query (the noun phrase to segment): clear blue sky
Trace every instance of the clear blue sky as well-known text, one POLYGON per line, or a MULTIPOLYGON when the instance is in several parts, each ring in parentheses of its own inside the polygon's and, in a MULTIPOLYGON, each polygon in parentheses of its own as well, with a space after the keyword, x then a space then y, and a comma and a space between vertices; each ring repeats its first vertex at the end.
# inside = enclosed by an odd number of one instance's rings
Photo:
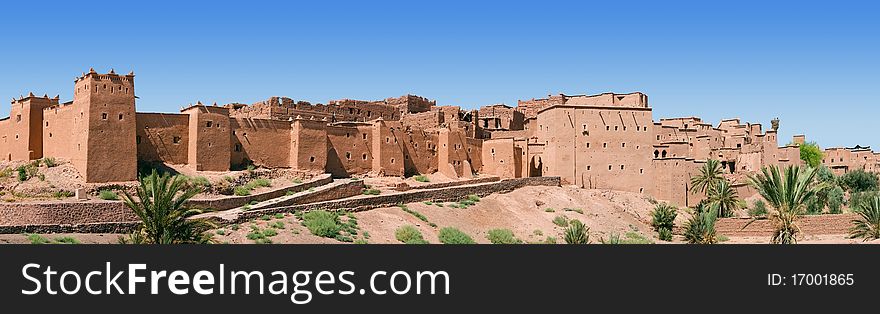
MULTIPOLYGON (((628 2, 496 2, 410 1, 375 3, 311 1, 305 4, 253 1, 187 3, 181 1, 132 4, 125 1, 74 1, 35 3, 18 2, 4 3, 0 24, 0 96, 8 100, 31 91, 72 100, 73 78, 90 67, 104 73, 112 67, 118 72, 135 71, 139 111, 176 112, 181 105, 196 102, 255 102, 277 94, 314 102, 343 98, 372 100, 412 93, 438 100, 438 104, 472 107, 499 102, 515 105, 517 99, 541 98, 551 93, 645 92, 654 110, 654 118, 697 115, 716 125, 721 118, 736 117, 766 125, 777 115, 781 120, 780 145, 796 133, 804 133, 824 147, 861 144, 880 149, 877 137, 880 35, 878 2, 803 1, 769 4, 765 1, 628 2)), ((0 112, 8 114, 8 101, 0 112)))

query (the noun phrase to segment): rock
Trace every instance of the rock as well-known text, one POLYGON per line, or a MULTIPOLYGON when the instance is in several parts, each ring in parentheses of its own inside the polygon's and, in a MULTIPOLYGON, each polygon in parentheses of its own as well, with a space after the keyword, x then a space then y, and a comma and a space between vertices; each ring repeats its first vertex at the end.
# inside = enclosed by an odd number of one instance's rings
POLYGON ((544 205, 545 204, 544 202, 540 200, 536 200, 535 202, 536 206, 538 206, 539 207, 544 205))

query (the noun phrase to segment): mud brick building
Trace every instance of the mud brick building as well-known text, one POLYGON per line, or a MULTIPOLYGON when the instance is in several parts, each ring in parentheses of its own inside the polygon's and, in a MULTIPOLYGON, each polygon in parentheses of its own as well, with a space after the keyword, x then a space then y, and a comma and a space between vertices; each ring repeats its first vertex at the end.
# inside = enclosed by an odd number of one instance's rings
MULTIPOLYGON (((744 197, 754 193, 745 183, 745 176, 767 165, 801 165, 798 145, 805 142, 805 136, 795 136, 790 145, 778 146, 776 119, 767 131, 761 125, 728 118, 715 126, 696 117, 654 119, 645 94, 551 95, 545 98, 518 101, 516 108, 499 103, 474 110, 465 110, 458 106, 438 106, 436 101, 412 95, 373 101, 342 99, 322 104, 276 96, 253 104, 206 105, 200 102, 185 106, 177 113, 137 113, 133 72, 123 76, 112 71, 102 75, 93 69, 75 78, 73 100, 61 104, 60 97, 36 96, 32 93, 12 100, 10 117, 0 119, 0 158, 7 160, 32 160, 47 157, 68 159, 87 182, 119 182, 136 180, 138 162, 157 162, 186 166, 196 171, 224 172, 251 164, 266 167, 299 169, 326 172, 340 178, 355 175, 386 176, 408 176, 438 172, 454 178, 485 174, 507 178, 559 176, 564 183, 592 189, 608 189, 642 193, 683 206, 695 204, 702 197, 688 192, 690 179, 708 159, 720 160, 726 174, 744 197)), ((823 163, 838 174, 857 169, 877 171, 879 156, 868 147, 827 148, 823 163)))

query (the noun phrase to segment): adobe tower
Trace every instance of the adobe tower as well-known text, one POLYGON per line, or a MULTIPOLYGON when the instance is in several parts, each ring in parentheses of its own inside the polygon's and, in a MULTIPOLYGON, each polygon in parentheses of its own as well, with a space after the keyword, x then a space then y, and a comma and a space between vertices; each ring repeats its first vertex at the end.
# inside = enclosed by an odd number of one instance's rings
POLYGON ((134 72, 123 76, 115 73, 112 69, 106 74, 97 74, 93 68, 87 73, 76 79, 73 105, 77 112, 73 112, 75 121, 72 148, 71 161, 78 169, 87 182, 118 182, 135 180, 137 175, 137 158, 134 84, 134 72))

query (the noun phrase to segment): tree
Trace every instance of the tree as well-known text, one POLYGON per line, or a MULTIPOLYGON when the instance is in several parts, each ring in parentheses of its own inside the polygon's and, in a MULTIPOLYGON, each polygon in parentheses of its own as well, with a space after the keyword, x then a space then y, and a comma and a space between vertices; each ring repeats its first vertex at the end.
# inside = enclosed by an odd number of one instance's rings
POLYGON ((691 178, 691 192, 699 191, 699 192, 703 193, 714 188, 720 181, 724 180, 723 175, 722 177, 723 172, 720 166, 720 162, 718 160, 710 159, 700 168, 700 173, 696 176, 691 178))
POLYGON ((818 145, 815 142, 803 143, 799 148, 800 152, 800 158, 809 166, 814 168, 818 167, 821 163, 823 156, 822 152, 818 145))
POLYGON ((733 188, 727 180, 722 180, 716 186, 707 193, 708 195, 707 204, 714 210, 716 210, 719 217, 728 217, 732 216, 734 211, 741 208, 741 203, 738 197, 737 191, 733 188))
POLYGON ((867 200, 859 204, 855 208, 855 212, 859 215, 858 219, 852 220, 852 229, 851 227, 849 238, 861 238, 866 241, 880 238, 880 197, 874 196, 867 200))
POLYGON ((847 189, 852 193, 855 193, 869 191, 877 191, 880 184, 876 173, 865 171, 861 169, 857 169, 846 173, 840 177, 841 185, 847 189))
POLYGON ((797 241, 796 237, 799 230, 797 219, 803 213, 806 206, 815 197, 817 192, 825 188, 824 184, 815 182, 816 172, 815 168, 805 168, 789 166, 784 169, 784 173, 780 174, 779 166, 763 167, 761 173, 749 177, 750 182, 767 203, 771 206, 772 210, 769 215, 775 229, 771 240, 771 244, 795 244, 797 241))
POLYGON ((151 174, 140 179, 140 184, 137 190, 137 198, 132 197, 128 192, 123 192, 123 202, 140 218, 141 222, 138 230, 131 234, 128 240, 122 239, 124 243, 152 244, 207 243, 213 240, 204 231, 214 226, 204 220, 193 220, 187 218, 199 213, 199 210, 186 208, 185 203, 200 191, 196 188, 185 189, 186 179, 179 176, 172 176, 168 173, 160 175, 154 169, 151 174))

